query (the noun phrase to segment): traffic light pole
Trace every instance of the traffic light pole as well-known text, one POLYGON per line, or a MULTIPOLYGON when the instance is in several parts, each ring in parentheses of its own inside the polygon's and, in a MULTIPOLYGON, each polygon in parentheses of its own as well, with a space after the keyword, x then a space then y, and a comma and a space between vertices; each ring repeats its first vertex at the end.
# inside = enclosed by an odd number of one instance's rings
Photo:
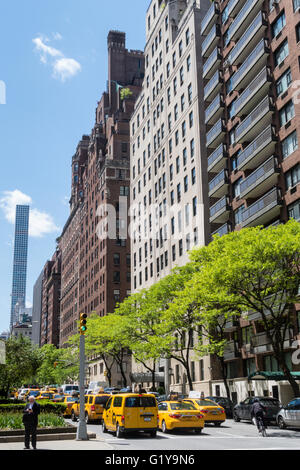
POLYGON ((80 406, 79 421, 77 431, 77 435, 76 440, 88 440, 87 427, 85 419, 85 361, 85 338, 84 334, 80 334, 80 382, 79 386, 80 392, 80 406))

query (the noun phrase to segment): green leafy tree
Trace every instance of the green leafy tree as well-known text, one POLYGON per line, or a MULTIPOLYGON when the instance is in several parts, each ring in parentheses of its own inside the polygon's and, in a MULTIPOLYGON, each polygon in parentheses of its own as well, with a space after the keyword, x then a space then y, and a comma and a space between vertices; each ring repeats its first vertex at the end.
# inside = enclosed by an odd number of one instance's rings
POLYGON ((229 311, 234 315, 239 312, 254 312, 260 314, 260 320, 279 366, 280 370, 284 373, 292 388, 295 396, 299 396, 299 387, 291 372, 286 359, 285 343, 293 324, 294 303, 299 300, 300 278, 300 225, 292 219, 288 223, 264 229, 260 227, 249 228, 220 237, 216 237, 207 247, 193 250, 190 258, 202 268, 194 275, 189 287, 189 293, 204 308, 208 315, 217 316, 229 311))

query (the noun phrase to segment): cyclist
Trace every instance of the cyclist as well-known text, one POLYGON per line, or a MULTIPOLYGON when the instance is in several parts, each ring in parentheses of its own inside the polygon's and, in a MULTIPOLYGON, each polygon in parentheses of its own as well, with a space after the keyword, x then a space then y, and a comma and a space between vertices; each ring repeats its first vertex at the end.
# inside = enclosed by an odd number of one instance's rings
POLYGON ((259 431, 260 431, 260 428, 259 423, 261 419, 265 429, 267 427, 265 421, 264 417, 266 413, 266 408, 260 402, 258 398, 254 399, 253 404, 251 410, 251 418, 255 418, 256 424, 259 431))

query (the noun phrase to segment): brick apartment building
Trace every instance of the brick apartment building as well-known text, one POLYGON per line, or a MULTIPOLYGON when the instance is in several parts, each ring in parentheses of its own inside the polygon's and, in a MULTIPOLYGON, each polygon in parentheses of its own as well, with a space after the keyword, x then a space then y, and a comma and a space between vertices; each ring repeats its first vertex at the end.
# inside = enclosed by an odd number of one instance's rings
MULTIPOLYGON (((268 226, 285 222, 291 217, 300 220, 300 154, 298 143, 300 128, 300 107, 293 94, 299 89, 300 21, 300 2, 295 0, 227 0, 213 2, 201 25, 201 33, 205 36, 202 47, 205 109, 206 140, 209 181, 209 218, 212 234, 225 234, 233 230, 259 225, 268 226)), ((227 361, 232 396, 235 402, 253 393, 277 396, 285 402, 289 399, 291 391, 287 383, 263 380, 248 382, 248 376, 258 370, 271 372, 279 370, 265 333, 259 323, 259 315, 250 314, 247 320, 241 319, 238 325, 230 324, 228 330, 229 342, 224 355, 227 361)), ((293 340, 299 338, 300 326, 299 309, 295 314, 294 322, 286 338, 286 356, 291 368, 296 370, 291 361, 293 340)), ((212 394, 225 393, 221 383, 217 381, 212 385, 212 394)))

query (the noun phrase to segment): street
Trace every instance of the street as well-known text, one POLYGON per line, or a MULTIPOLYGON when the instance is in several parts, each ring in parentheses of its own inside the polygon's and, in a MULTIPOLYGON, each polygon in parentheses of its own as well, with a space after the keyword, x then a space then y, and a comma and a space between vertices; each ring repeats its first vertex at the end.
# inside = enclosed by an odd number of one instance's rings
MULTIPOLYGON (((269 426, 267 430, 267 437, 264 438, 259 435, 255 426, 250 423, 244 422, 237 423, 232 420, 227 420, 222 426, 218 428, 213 425, 206 425, 201 435, 195 435, 191 433, 177 431, 169 434, 158 433, 156 438, 151 438, 150 435, 134 433, 118 440, 112 433, 106 434, 102 434, 102 429, 100 424, 87 424, 88 432, 92 432, 96 433, 98 439, 104 442, 111 447, 111 450, 119 450, 138 451, 145 450, 149 451, 154 450, 164 450, 169 451, 178 450, 300 450, 300 430, 281 430, 276 426, 269 426)), ((69 420, 65 421, 74 424, 69 420)), ((66 449, 68 444, 66 441, 66 449)))

